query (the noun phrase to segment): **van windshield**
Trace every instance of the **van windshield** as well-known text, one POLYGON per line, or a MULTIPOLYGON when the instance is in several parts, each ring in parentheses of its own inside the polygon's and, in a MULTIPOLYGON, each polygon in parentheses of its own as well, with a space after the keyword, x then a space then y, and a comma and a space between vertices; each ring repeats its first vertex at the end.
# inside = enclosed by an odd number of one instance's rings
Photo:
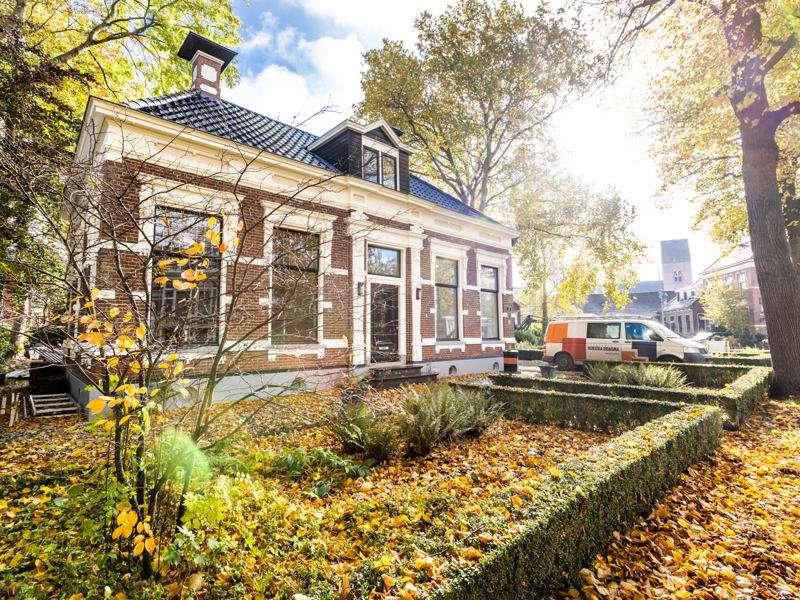
POLYGON ((656 322, 652 321, 648 321, 647 325, 654 329, 657 333, 666 339, 679 339, 682 337, 671 330, 656 322))

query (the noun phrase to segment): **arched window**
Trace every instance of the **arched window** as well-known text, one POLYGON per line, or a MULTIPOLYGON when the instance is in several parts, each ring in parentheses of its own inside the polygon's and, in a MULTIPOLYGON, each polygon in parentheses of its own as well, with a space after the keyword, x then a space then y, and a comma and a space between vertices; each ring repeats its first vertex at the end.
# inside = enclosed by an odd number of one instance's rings
POLYGON ((682 282, 682 272, 679 270, 678 270, 674 272, 674 282, 682 282))

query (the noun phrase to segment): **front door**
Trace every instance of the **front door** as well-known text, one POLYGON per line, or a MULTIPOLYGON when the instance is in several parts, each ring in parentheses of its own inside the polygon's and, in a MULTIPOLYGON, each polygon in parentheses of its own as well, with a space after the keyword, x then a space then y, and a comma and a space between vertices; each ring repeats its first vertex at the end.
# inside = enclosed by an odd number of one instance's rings
POLYGON ((384 284, 372 284, 370 302, 370 327, 371 339, 370 346, 372 363, 391 362, 399 361, 398 345, 399 337, 399 286, 384 284))

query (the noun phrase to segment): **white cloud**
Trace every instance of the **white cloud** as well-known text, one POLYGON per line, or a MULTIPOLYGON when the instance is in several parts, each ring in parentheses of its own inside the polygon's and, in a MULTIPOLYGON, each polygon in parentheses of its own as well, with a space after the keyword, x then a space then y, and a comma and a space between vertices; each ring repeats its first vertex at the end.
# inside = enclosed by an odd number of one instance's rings
POLYGON ((329 103, 338 104, 342 114, 326 114, 317 116, 302 126, 307 130, 320 135, 350 115, 350 106, 360 99, 360 64, 363 47, 354 35, 341 39, 326 37, 308 41, 302 38, 293 45, 287 45, 284 51, 291 55, 292 69, 274 64, 268 65, 260 72, 243 74, 241 83, 234 88, 223 92, 226 99, 260 113, 285 122, 303 121, 329 103))

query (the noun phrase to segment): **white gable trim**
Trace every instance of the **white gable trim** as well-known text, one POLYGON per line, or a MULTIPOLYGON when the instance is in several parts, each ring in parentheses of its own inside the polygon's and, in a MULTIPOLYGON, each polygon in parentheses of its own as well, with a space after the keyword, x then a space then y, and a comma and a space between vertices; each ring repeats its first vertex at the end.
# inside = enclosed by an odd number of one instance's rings
POLYGON ((381 127, 394 145, 398 148, 411 154, 415 153, 415 149, 407 144, 403 143, 385 119, 380 119, 369 124, 363 125, 351 120, 347 119, 336 126, 318 138, 308 146, 309 150, 313 151, 321 147, 344 131, 350 129, 362 135, 381 127))

